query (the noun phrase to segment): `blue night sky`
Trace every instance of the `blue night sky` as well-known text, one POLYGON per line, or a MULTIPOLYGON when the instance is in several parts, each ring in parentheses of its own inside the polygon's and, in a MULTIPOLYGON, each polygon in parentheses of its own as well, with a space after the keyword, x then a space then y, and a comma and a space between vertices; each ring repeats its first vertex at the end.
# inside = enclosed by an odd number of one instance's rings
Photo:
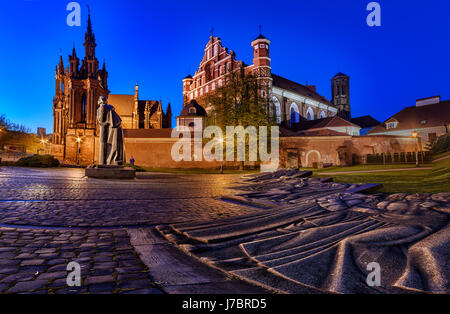
POLYGON ((1 1, 0 22, 0 37, 2 41, 0 83, 0 112, 14 122, 24 124, 32 129, 41 126, 52 132, 52 100, 54 93, 54 72, 61 50, 66 64, 74 41, 79 58, 84 56, 83 44, 87 18, 86 4, 90 5, 94 32, 98 43, 97 56, 101 63, 105 58, 109 77, 109 88, 112 94, 132 94, 136 83, 140 84, 140 99, 162 99, 164 107, 171 101, 174 115, 178 115, 182 105, 182 80, 188 73, 193 74, 198 67, 212 27, 225 46, 236 52, 238 59, 251 65, 253 53, 249 43, 258 35, 258 25, 262 24, 262 33, 271 40, 272 72, 295 81, 316 85, 319 93, 331 99, 330 78, 338 72, 343 72, 351 77, 351 103, 353 117, 369 114, 382 121, 407 106, 414 105, 416 99, 440 94, 443 99, 450 99, 450 1, 418 1, 380 0, 382 27, 367 27, 366 21, 368 0, 315 1, 291 0, 269 1, 260 0, 192 1, 97 0, 79 1, 82 8, 82 27, 69 27, 66 23, 66 5, 71 1, 29 0, 1 1))

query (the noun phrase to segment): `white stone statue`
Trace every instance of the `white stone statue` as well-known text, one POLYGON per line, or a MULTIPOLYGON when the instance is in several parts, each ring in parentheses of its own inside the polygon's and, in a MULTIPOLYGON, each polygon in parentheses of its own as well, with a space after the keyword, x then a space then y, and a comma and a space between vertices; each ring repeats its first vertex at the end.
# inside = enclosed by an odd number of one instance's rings
POLYGON ((98 101, 97 120, 100 126, 99 141, 99 157, 98 166, 123 166, 124 162, 123 134, 121 124, 122 121, 120 117, 115 111, 114 107, 108 104, 107 103, 107 96, 101 96, 98 101))

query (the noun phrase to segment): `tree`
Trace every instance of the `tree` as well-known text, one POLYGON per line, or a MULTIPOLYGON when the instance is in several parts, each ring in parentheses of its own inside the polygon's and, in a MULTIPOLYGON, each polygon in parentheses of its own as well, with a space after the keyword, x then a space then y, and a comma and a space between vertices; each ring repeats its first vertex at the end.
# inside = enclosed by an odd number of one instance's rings
POLYGON ((0 130, 7 131, 17 132, 26 133, 30 133, 30 129, 23 125, 17 124, 12 122, 7 119, 5 115, 0 115, 0 130))
POLYGON ((24 126, 11 122, 7 119, 5 115, 0 115, 0 149, 3 149, 4 145, 8 144, 21 145, 27 148, 34 149, 37 142, 37 138, 35 134, 29 134, 30 130, 24 126))
MULTIPOLYGON (((267 85, 265 85, 263 80, 251 74, 245 74, 241 71, 234 71, 226 75, 224 84, 211 93, 206 97, 208 116, 206 121, 208 125, 214 125, 220 127, 224 135, 224 143, 226 143, 225 135, 227 126, 237 127, 242 126, 245 130, 249 127, 255 127, 257 131, 262 126, 268 127, 268 137, 270 137, 270 126, 276 125, 276 119, 274 105, 270 98, 268 92, 267 85)), ((251 152, 249 149, 249 138, 247 135, 244 143, 234 138, 235 150, 241 145, 245 145, 247 159, 251 152)), ((245 162, 241 161, 241 168, 242 170, 245 162)))

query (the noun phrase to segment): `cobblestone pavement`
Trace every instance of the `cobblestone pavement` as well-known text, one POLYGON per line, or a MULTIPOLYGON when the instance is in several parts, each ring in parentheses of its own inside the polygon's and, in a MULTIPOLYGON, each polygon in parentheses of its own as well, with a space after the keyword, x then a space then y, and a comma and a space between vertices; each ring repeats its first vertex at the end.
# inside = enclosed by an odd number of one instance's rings
POLYGON ((0 171, 0 293, 162 293, 144 266, 130 242, 126 229, 141 226, 163 225, 172 223, 201 221, 254 213, 259 210, 221 201, 220 196, 235 194, 228 187, 240 177, 233 175, 203 175, 139 174, 138 179, 133 181, 94 180, 85 178, 83 169, 27 169, 2 167, 0 171), (82 287, 77 289, 69 288, 66 283, 66 265, 73 261, 79 262, 82 269, 82 287))
POLYGON ((355 185, 329 182, 325 180, 306 178, 311 173, 292 170, 281 170, 275 173, 250 176, 237 196, 252 202, 261 202, 266 205, 273 204, 274 209, 243 217, 236 217, 208 223, 182 223, 157 228, 171 241, 181 248, 205 262, 250 282, 286 293, 345 293, 349 294, 410 293, 450 293, 450 193, 428 194, 363 194, 362 191, 373 190, 374 185, 368 184, 355 185), (371 269, 375 264, 378 268, 379 284, 370 284, 371 269))
POLYGON ((133 181, 119 181, 86 179, 82 169, 62 169, 50 170, 11 168, 4 168, 0 173, 0 224, 63 227, 116 227, 142 225, 155 225, 188 221, 207 220, 250 213, 255 210, 220 201, 222 195, 233 194, 233 190, 226 188, 240 177, 235 175, 193 175, 149 174, 139 175, 140 179, 133 181))

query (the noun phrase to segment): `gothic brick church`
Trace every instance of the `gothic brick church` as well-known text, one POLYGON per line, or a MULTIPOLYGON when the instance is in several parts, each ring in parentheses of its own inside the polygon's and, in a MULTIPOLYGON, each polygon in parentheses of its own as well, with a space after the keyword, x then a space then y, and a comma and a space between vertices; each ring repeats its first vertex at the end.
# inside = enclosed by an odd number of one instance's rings
POLYGON ((123 129, 158 129, 171 127, 171 108, 169 103, 164 113, 161 101, 149 100, 139 100, 138 88, 137 84, 134 95, 112 95, 108 89, 108 74, 105 63, 99 69, 99 63, 95 51, 97 45, 92 28, 91 17, 89 16, 84 45, 85 49, 85 58, 80 62, 74 46, 72 53, 69 57, 69 63, 66 68, 61 56, 55 72, 55 96, 53 100, 53 124, 52 154, 59 159, 82 164, 93 163, 96 159, 97 113, 97 103, 100 96, 108 96, 108 101, 116 110, 123 120, 123 129))
MULTIPOLYGON (((194 99, 207 110, 206 95, 224 84, 227 73, 240 70, 246 74, 252 74, 261 79, 265 87, 265 95, 272 98, 278 123, 289 128, 303 120, 313 120, 336 116, 337 115, 347 120, 351 119, 349 92, 349 76, 339 73, 331 79, 332 87, 332 100, 330 101, 316 92, 316 87, 311 85, 303 85, 272 73, 270 50, 271 41, 261 34, 250 43, 253 50, 253 65, 247 65, 242 61, 236 60, 235 52, 224 47, 219 37, 211 36, 204 50, 204 54, 198 70, 193 76, 189 75, 183 79, 183 89, 184 107, 189 106, 194 99)), ((192 123, 193 118, 187 119, 182 115, 178 119, 178 125, 185 125, 185 123, 192 123)))

